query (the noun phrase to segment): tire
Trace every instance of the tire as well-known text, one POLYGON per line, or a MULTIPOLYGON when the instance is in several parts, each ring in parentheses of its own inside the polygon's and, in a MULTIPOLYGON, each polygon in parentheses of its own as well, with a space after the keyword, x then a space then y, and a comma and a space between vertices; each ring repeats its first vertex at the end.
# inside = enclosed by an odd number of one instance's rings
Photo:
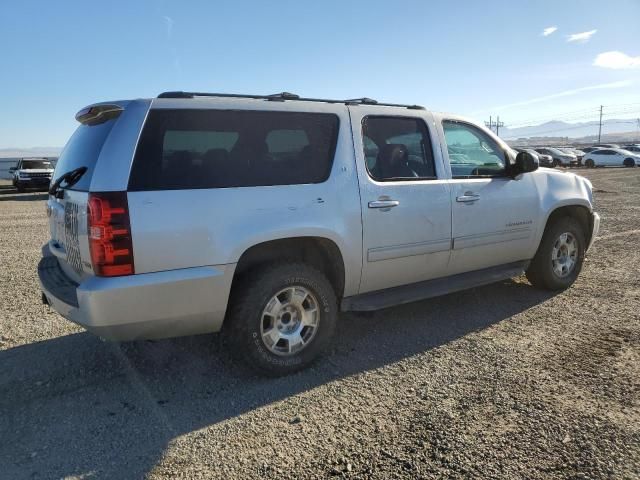
POLYGON ((554 159, 553 162, 553 168, 562 166, 562 162, 560 160, 556 159, 554 159))
POLYGON ((635 160, 631 158, 626 158, 623 163, 624 166, 627 167, 635 167, 636 165, 635 160))
POLYGON ((587 159, 585 162, 585 166, 588 168, 595 168, 595 162, 591 159, 587 159))
POLYGON ((546 228, 538 250, 525 274, 532 285, 538 288, 550 290, 563 290, 571 286, 577 278, 583 265, 586 243, 583 228, 577 220, 571 217, 561 217, 546 228), (566 274, 559 274, 555 268, 561 266, 562 262, 554 262, 553 255, 557 242, 561 241, 561 236, 566 234, 570 235, 575 243, 575 256, 571 269, 567 269, 566 274))
POLYGON ((26 190, 26 188, 22 185, 19 184, 16 186, 18 193, 24 193, 26 190))
POLYGON ((331 283, 321 272, 310 266, 302 263, 286 263, 278 265, 271 265, 252 272, 237 282, 232 291, 230 307, 223 331, 226 342, 231 349, 231 354, 258 372, 271 376, 287 375, 307 367, 320 355, 329 343, 334 333, 338 315, 337 299, 331 283), (285 351, 297 346, 282 336, 277 342, 271 343, 270 331, 276 337, 288 334, 280 332, 280 327, 301 329, 298 337, 295 332, 289 336, 296 341, 308 335, 306 344, 297 343, 298 350, 290 353, 285 351), (299 304, 289 303, 294 286, 298 288, 297 293, 301 296, 304 291, 310 294, 299 304), (316 327, 305 326, 301 318, 313 318, 316 327), (267 308, 279 315, 266 314, 267 308), (305 312, 312 312, 314 303, 318 314, 305 312), (287 309, 294 310, 287 317, 287 309))

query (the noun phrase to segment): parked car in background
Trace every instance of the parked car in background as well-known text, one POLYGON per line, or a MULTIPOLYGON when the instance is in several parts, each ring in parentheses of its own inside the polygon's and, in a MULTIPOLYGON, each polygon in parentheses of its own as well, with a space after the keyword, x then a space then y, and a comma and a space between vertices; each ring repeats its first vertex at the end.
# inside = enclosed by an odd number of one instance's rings
POLYGON ((632 144, 630 145, 625 145, 621 147, 623 149, 632 152, 640 153, 640 144, 632 144))
POLYGON ((507 279, 525 272, 533 286, 553 290, 568 289, 579 275, 586 252, 598 232, 600 219, 593 207, 592 184, 585 177, 538 168, 538 158, 523 151, 515 156, 506 143, 485 127, 457 115, 430 112, 419 106, 382 104, 369 99, 341 100, 304 99, 289 93, 261 96, 167 92, 156 98, 94 104, 77 113, 80 124, 58 160, 47 204, 50 234, 37 270, 45 302, 65 317, 100 336, 116 340, 159 338, 222 331, 232 354, 269 376, 287 374, 309 365, 331 343, 340 311, 371 311, 507 279))
POLYGON ((572 154, 566 153, 554 147, 542 147, 538 148, 534 148, 536 152, 548 155, 552 157, 554 166, 562 166, 569 167, 578 165, 578 160, 576 155, 572 154))
POLYGON ((634 167, 640 164, 640 153, 630 151, 618 148, 613 148, 609 149, 601 149, 590 152, 585 156, 584 161, 585 165, 589 168, 604 166, 617 166, 634 167))
POLYGON ((573 147, 554 147, 563 152, 571 155, 575 155, 578 161, 578 165, 582 165, 582 160, 585 154, 585 152, 581 150, 579 150, 573 147))
POLYGON ((585 147, 581 148, 581 152, 582 150, 585 154, 599 149, 599 147, 591 146, 589 147, 585 147))
POLYGON ((549 168, 555 168, 555 165, 551 156, 546 154, 540 153, 531 148, 515 147, 513 148, 518 152, 525 152, 525 151, 529 153, 537 156, 539 160, 539 165, 549 168))
POLYGON ((594 145, 592 146, 598 149, 609 148, 620 148, 620 145, 616 144, 595 144, 597 145, 594 145))
POLYGON ((16 166, 9 169, 9 171, 12 175, 12 184, 19 192, 23 192, 28 188, 35 188, 47 190, 54 171, 54 167, 51 161, 45 158, 24 158, 19 160, 16 166))

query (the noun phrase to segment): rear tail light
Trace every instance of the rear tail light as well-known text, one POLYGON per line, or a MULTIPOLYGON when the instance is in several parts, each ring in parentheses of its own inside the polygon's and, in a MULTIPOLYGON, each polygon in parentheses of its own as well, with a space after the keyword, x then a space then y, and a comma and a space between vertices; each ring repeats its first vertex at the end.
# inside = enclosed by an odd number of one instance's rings
POLYGON ((134 263, 131 232, 126 192, 106 192, 102 193, 90 193, 88 204, 88 232, 90 253, 94 273, 98 276, 103 276, 107 277, 129 275, 134 274, 134 263))

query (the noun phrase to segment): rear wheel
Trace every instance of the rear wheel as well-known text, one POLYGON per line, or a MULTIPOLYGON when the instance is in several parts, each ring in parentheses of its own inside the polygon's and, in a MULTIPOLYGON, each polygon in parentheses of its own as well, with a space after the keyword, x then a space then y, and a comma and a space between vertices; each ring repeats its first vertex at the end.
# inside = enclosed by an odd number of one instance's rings
POLYGON ((561 217, 546 229, 537 252, 526 273, 528 279, 535 287, 552 290, 560 290, 568 288, 574 283, 582 268, 586 246, 585 233, 579 222, 571 217, 561 217))
POLYGON ((635 167, 636 165, 635 160, 631 158, 626 158, 624 161, 623 165, 626 167, 635 167))
POLYGON ((585 162, 586 167, 589 168, 595 168, 595 162, 591 159, 587 159, 585 162))
POLYGON ((314 268, 300 263, 269 266, 253 272, 234 286, 229 314, 225 323, 224 332, 233 355, 241 359, 251 367, 263 373, 274 376, 286 375, 306 367, 317 358, 328 344, 333 334, 337 318, 337 300, 331 284, 323 274, 314 268))

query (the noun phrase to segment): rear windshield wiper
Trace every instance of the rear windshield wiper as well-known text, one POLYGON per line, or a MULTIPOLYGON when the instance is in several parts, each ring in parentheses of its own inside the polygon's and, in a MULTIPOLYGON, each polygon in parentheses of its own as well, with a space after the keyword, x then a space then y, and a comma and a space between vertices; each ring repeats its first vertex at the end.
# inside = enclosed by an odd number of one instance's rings
POLYGON ((68 188, 72 186, 79 181, 82 176, 88 169, 85 165, 72 170, 64 174, 57 179, 51 186, 48 192, 49 194, 54 196, 57 198, 62 198, 62 194, 63 190, 61 187, 62 182, 65 182, 65 187, 68 188))

